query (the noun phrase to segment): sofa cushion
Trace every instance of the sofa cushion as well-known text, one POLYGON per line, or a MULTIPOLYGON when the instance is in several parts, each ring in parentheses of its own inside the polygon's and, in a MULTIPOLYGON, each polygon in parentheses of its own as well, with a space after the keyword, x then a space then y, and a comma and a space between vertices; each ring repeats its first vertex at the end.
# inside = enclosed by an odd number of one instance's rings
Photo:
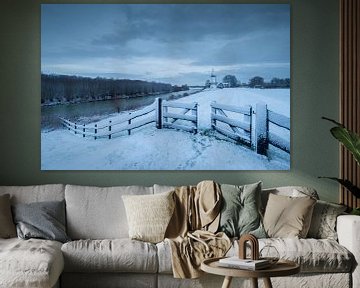
POLYGON ((264 227, 269 237, 284 237, 282 238, 296 237, 305 238, 309 229, 313 210, 316 200, 308 196, 306 197, 294 197, 282 196, 274 194, 270 194, 269 199, 267 204, 263 221, 264 227))
POLYGON ((310 197, 315 199, 319 199, 319 197, 315 189, 309 187, 299 186, 282 186, 284 187, 280 187, 263 189, 261 195, 261 199, 262 211, 265 212, 266 205, 270 194, 293 197, 303 197, 310 196, 310 197))
POLYGON ((67 230, 68 236, 72 239, 105 239, 128 238, 128 227, 125 209, 122 199, 122 195, 140 195, 153 193, 153 187, 131 186, 107 187, 102 188, 90 186, 67 185, 65 189, 67 224, 67 230))
POLYGON ((68 242, 63 245, 61 249, 63 253, 65 262, 65 272, 120 272, 143 273, 156 273, 158 267, 157 262, 157 255, 156 246, 150 243, 127 239, 106 239, 102 240, 81 240, 68 242))
POLYGON ((0 238, 9 238, 16 237, 16 231, 12 216, 11 209, 10 198, 8 194, 5 194, 0 196, 0 238))
MULTIPOLYGON (((334 240, 322 239, 273 238, 262 239, 259 239, 259 248, 260 250, 266 245, 275 247, 279 254, 281 259, 285 259, 294 261, 300 265, 302 273, 349 273, 354 265, 354 259, 352 254, 344 247, 334 240)), ((159 267, 159 273, 164 274, 172 274, 171 255, 171 249, 168 241, 164 241, 157 244, 159 267)), ((238 241, 234 241, 232 246, 226 256, 233 256, 238 255, 239 248, 238 241)), ((248 249, 247 253, 250 258, 250 249, 248 249)))
POLYGON ((262 224, 260 212, 261 181, 256 183, 240 186, 224 184, 221 185, 222 199, 222 204, 219 231, 225 232, 230 237, 239 237, 244 234, 250 233, 259 238, 265 238, 266 234, 262 224))
MULTIPOLYGON (((265 246, 274 246, 279 253, 280 259, 292 260, 300 265, 302 273, 332 273, 350 272, 355 263, 353 255, 343 246, 334 240, 326 239, 315 239, 307 238, 309 239, 291 238, 268 238, 264 239, 259 239, 259 251, 265 246)), ((228 256, 235 256, 238 250, 238 244, 236 241, 233 246, 228 252, 228 256)), ((269 255, 273 257, 277 255, 269 255)))
POLYGON ((61 242, 65 242, 70 240, 66 234, 65 221, 65 200, 60 201, 53 201, 37 202, 25 204, 21 203, 15 204, 13 207, 14 220, 16 224, 17 231, 19 238, 26 239, 35 238, 51 240, 55 240, 61 242))
POLYGON ((129 227, 129 238, 154 243, 163 241, 166 230, 174 211, 175 205, 175 201, 173 195, 173 191, 152 195, 124 195, 123 198, 125 208, 129 227))
POLYGON ((6 194, 10 194, 11 204, 22 203, 28 203, 44 201, 59 201, 64 200, 64 196, 65 186, 62 184, 47 184, 45 185, 23 186, 0 186, 0 195, 6 194))
POLYGON ((310 227, 307 237, 312 238, 320 239, 324 239, 329 238, 327 239, 337 240, 336 223, 337 217, 345 212, 347 208, 345 205, 341 205, 318 200, 315 204, 310 227))
POLYGON ((61 252, 61 243, 54 241, 36 239, 24 240, 16 238, 10 239, 0 239, 0 287, 35 287, 39 288, 44 287, 52 287, 54 286, 63 270, 64 264, 63 256, 61 252))

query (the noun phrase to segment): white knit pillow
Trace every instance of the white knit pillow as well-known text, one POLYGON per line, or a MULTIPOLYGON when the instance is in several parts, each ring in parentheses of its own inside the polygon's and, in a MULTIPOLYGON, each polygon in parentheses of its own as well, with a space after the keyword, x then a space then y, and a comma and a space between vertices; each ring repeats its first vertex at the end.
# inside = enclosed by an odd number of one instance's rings
POLYGON ((154 243, 161 242, 164 238, 165 233, 173 213, 175 205, 175 202, 173 196, 174 191, 151 195, 126 195, 122 196, 126 212, 129 229, 129 238, 154 243))

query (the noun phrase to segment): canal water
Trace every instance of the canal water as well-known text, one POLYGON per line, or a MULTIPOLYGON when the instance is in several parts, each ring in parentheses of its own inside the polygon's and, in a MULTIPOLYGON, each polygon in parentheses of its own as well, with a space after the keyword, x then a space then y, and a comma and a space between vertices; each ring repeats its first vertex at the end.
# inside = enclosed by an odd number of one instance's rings
POLYGON ((110 114, 139 109, 145 106, 147 106, 153 103, 157 97, 161 97, 164 100, 173 100, 185 97, 199 90, 200 89, 189 89, 191 90, 172 93, 168 93, 166 94, 132 98, 124 99, 118 99, 72 104, 66 104, 47 106, 41 106, 41 129, 55 129, 62 126, 58 117, 63 117, 72 121, 76 121, 82 124, 85 124, 105 118, 110 114))

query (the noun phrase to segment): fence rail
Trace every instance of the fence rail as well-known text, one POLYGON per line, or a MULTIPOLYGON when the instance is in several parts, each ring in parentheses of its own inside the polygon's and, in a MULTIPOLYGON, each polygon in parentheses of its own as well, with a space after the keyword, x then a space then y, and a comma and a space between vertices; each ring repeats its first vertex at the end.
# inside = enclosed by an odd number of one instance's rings
POLYGON ((162 112, 163 122, 162 120, 162 125, 164 128, 168 128, 184 130, 190 132, 197 133, 198 129, 198 104, 194 102, 195 103, 182 103, 163 101, 162 106, 163 107, 162 112), (169 107, 173 111, 169 112, 169 107))
POLYGON ((193 103, 189 104, 185 103, 175 103, 164 101, 160 98, 157 98, 153 104, 146 107, 145 108, 128 114, 115 121, 110 121, 107 123, 102 122, 88 125, 76 123, 62 117, 59 118, 63 125, 65 127, 72 132, 83 136, 84 137, 93 137, 94 139, 103 138, 111 139, 116 135, 127 131, 127 135, 131 135, 131 131, 151 123, 156 123, 156 127, 159 129, 166 128, 170 128, 183 130, 196 133, 197 131, 198 120, 197 113, 197 103, 193 103), (169 113, 168 110, 169 107, 178 109, 182 109, 182 111, 177 113, 173 112, 169 113), (179 119, 183 122, 190 121, 190 126, 183 123, 176 123, 179 119), (192 115, 185 115, 191 110, 192 115), (164 119, 172 119, 168 120, 164 121, 164 119))
POLYGON ((252 145, 251 131, 252 129, 252 106, 234 107, 229 105, 219 104, 215 102, 211 102, 211 125, 213 129, 224 135, 229 138, 247 145, 251 147, 252 145), (242 115, 243 121, 237 119, 231 118, 226 114, 229 112, 236 113, 242 115), (219 126, 219 122, 223 124, 219 126))

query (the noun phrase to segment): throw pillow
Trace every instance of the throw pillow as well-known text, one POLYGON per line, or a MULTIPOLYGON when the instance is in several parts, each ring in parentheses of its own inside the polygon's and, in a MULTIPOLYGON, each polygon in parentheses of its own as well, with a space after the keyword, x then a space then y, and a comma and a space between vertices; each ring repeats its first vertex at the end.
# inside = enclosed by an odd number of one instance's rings
POLYGON ((304 197, 296 197, 282 196, 273 194, 269 194, 269 197, 264 216, 264 227, 269 237, 288 238, 298 237, 301 238, 306 238, 310 225, 313 210, 316 200, 308 196, 304 197))
POLYGON ((259 238, 265 238, 266 234, 262 224, 260 213, 260 204, 261 182, 242 186, 226 185, 221 185, 222 198, 222 208, 220 214, 220 218, 219 231, 225 232, 230 237, 239 237, 244 234, 250 233, 259 238))
POLYGON ((10 197, 8 193, 4 195, 0 196, 0 238, 11 238, 16 237, 16 231, 12 216, 11 211, 10 197))
POLYGON ((154 243, 161 242, 164 238, 167 227, 174 211, 175 203, 173 196, 174 191, 151 195, 126 195, 122 196, 125 208, 129 229, 129 238, 154 243))
POLYGON ((26 204, 15 204, 13 207, 13 213, 19 239, 20 238, 25 239, 36 238, 59 241, 64 243, 70 240, 65 231, 65 201, 49 201, 47 202, 37 202, 26 204))
POLYGON ((318 239, 328 239, 337 240, 336 221, 337 217, 345 212, 347 208, 346 206, 332 203, 329 203, 324 201, 318 200, 315 204, 310 227, 308 234, 308 237, 318 239))

